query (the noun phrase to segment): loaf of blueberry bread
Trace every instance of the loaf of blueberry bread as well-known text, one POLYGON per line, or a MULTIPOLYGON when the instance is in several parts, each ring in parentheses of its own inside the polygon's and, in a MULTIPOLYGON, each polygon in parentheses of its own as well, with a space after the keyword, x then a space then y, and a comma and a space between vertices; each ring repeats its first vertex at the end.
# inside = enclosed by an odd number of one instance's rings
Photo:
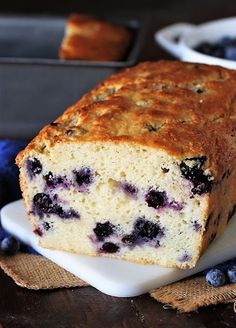
POLYGON ((190 268, 195 266, 200 256, 210 243, 221 235, 236 209, 235 167, 236 141, 236 72, 219 67, 173 61, 145 62, 115 74, 99 85, 74 105, 65 111, 63 115, 41 130, 40 134, 17 156, 17 163, 20 168, 20 181, 26 208, 35 233, 42 247, 95 256, 105 256, 143 263, 152 263, 168 267, 190 268))

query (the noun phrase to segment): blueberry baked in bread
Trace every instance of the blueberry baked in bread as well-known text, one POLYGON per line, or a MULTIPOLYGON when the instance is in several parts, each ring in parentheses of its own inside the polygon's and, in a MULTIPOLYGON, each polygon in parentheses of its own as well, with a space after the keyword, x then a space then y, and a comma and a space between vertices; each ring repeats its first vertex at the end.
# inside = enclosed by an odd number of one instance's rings
POLYGON ((221 235, 236 209, 235 167, 236 143, 236 72, 219 67, 173 61, 160 61, 143 63, 115 74, 99 85, 74 105, 65 111, 63 115, 44 128, 34 140, 17 156, 17 163, 20 168, 20 181, 26 208, 35 233, 39 236, 40 245, 44 247, 95 256, 105 256, 143 263, 153 263, 168 267, 190 268, 194 267, 201 254, 213 240, 221 235))
POLYGON ((59 56, 61 59, 74 60, 84 60, 107 61, 117 61, 122 59, 127 50, 131 40, 131 31, 124 27, 115 25, 100 19, 98 19, 88 16, 77 14, 72 14, 69 18, 66 26, 64 39, 63 40, 59 52, 59 56))

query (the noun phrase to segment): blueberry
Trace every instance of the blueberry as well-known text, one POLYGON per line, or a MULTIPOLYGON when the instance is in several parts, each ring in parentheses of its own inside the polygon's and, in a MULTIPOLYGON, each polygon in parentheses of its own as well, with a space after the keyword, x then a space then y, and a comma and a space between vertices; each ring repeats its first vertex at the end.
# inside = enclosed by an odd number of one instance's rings
POLYGON ((236 45, 227 45, 226 47, 225 45, 224 51, 224 55, 225 59, 232 60, 236 60, 236 45))
POLYGON ((42 171, 42 165, 40 161, 36 158, 32 158, 34 159, 28 159, 26 163, 27 169, 28 172, 31 178, 32 178, 36 175, 40 174, 42 171))
POLYGON ((64 210, 61 205, 57 204, 54 204, 53 207, 53 213, 59 216, 60 218, 65 219, 78 218, 79 220, 80 216, 79 213, 72 209, 64 210))
POLYGON ((84 167, 78 170, 74 170, 73 172, 75 176, 76 183, 77 183, 79 187, 87 186, 91 184, 93 181, 93 175, 91 169, 86 167, 84 167))
POLYGON ((12 236, 11 236, 4 238, 1 242, 1 250, 2 250, 4 254, 8 255, 12 255, 17 253, 19 251, 20 245, 19 241, 15 238, 12 236))
POLYGON ((201 42, 197 47, 196 45, 195 50, 202 53, 207 55, 212 56, 223 58, 224 56, 224 47, 218 43, 219 44, 212 44, 208 42, 201 42))
POLYGON ((151 242, 151 245, 156 247, 161 245, 160 244, 158 239, 159 239, 164 236, 164 229, 160 227, 161 226, 157 223, 152 222, 147 220, 143 217, 141 217, 136 220, 133 229, 130 234, 127 234, 122 237, 121 242, 131 247, 133 247, 137 245, 141 245, 144 243, 151 242))
POLYGON ((44 213, 54 213, 55 210, 54 207, 53 203, 49 195, 44 193, 37 193, 33 198, 33 209, 38 215, 42 217, 44 213))
POLYGON ((70 209, 65 211, 64 210, 63 215, 59 216, 64 219, 69 219, 73 218, 80 219, 80 214, 76 211, 72 209, 70 209))
POLYGON ((224 285, 226 281, 226 277, 224 273, 219 269, 212 269, 206 273, 206 279, 207 283, 208 283, 214 287, 219 287, 224 285))
POLYGON ((137 220, 135 225, 134 228, 134 233, 137 233, 139 237, 146 239, 154 239, 159 234, 160 230, 160 226, 156 223, 154 223, 150 221, 145 220, 142 218, 141 218, 137 220))
POLYGON ((52 224, 45 221, 46 222, 43 222, 42 226, 45 231, 47 231, 52 228, 52 224))
POLYGON ((47 186, 51 188, 55 188, 56 186, 61 185, 65 187, 68 187, 68 183, 66 182, 66 178, 64 178, 60 176, 54 176, 52 172, 50 170, 48 174, 47 174, 43 177, 45 181, 47 186))
MULTIPOLYGON (((43 193, 39 193, 34 196, 33 201, 33 212, 40 216, 42 218, 44 213, 45 214, 55 214, 64 219, 76 218, 80 218, 80 216, 74 209, 64 210, 60 204, 55 203, 55 199, 57 199, 56 194, 54 198, 54 203, 48 194, 43 193)), ((37 233, 37 232, 38 231, 34 232, 37 233)))
POLYGON ((202 226, 201 225, 196 219, 193 223, 193 227, 196 232, 202 231, 201 230, 202 226))
POLYGON ((196 158, 188 158, 181 162, 180 165, 180 170, 183 177, 192 182, 193 186, 194 187, 190 190, 195 194, 202 195, 202 194, 207 193, 211 191, 212 185, 211 176, 207 175, 205 175, 203 170, 202 167, 207 158, 204 156, 201 157, 196 158))
POLYGON ((207 269, 203 271, 203 275, 204 273, 206 276, 207 272, 208 272, 212 269, 218 269, 225 273, 225 275, 228 275, 227 270, 228 272, 228 269, 232 267, 236 267, 236 258, 234 258, 219 264, 213 267, 207 269))
POLYGON ((221 46, 217 44, 216 44, 212 46, 212 51, 211 55, 215 57, 222 58, 224 58, 224 47, 221 46))
POLYGON ((210 43, 206 42, 203 42, 201 43, 197 46, 195 48, 196 51, 203 53, 207 55, 211 55, 212 53, 212 47, 210 43))
POLYGON ((114 225, 113 225, 108 221, 104 222, 106 223, 97 223, 95 228, 93 230, 96 235, 98 239, 98 240, 103 241, 104 239, 104 238, 108 237, 114 233, 114 225))
POLYGON ((131 234, 127 235, 123 236, 123 237, 121 241, 125 244, 131 245, 135 243, 137 241, 138 237, 138 236, 134 234, 131 234))
POLYGON ((115 252, 119 251, 119 246, 118 246, 115 244, 111 242, 105 242, 102 246, 100 250, 103 252, 108 253, 117 253, 115 252))
POLYGON ((55 181, 52 173, 51 171, 43 177, 48 187, 54 187, 55 185, 55 181))
POLYGON ((151 189, 145 196, 145 201, 147 202, 148 206, 148 207, 152 207, 156 209, 162 207, 164 207, 166 204, 166 193, 164 192, 162 192, 157 189, 151 189))
POLYGON ((180 256, 179 261, 182 262, 187 262, 191 260, 192 259, 191 255, 189 255, 186 251, 185 254, 184 252, 182 256, 180 256))
POLYGON ((218 44, 224 47, 225 46, 230 44, 231 42, 231 38, 227 36, 225 36, 223 37, 218 40, 218 44))
POLYGON ((227 275, 229 279, 230 282, 232 283, 236 283, 236 265, 232 266, 230 266, 227 271, 227 275))
POLYGON ((65 213, 63 209, 60 205, 56 204, 54 204, 53 207, 52 213, 56 214, 57 215, 62 218, 64 217, 65 213))
POLYGON ((134 196, 134 197, 137 196, 138 191, 137 187, 136 187, 133 185, 129 183, 125 182, 123 183, 121 183, 121 187, 122 189, 127 195, 134 196))
POLYGON ((170 208, 177 211, 181 211, 184 207, 184 203, 179 203, 175 201, 170 201, 172 202, 165 204, 170 208))
POLYGON ((208 42, 204 42, 198 45, 195 49, 196 50, 207 55, 223 58, 231 60, 236 60, 236 40, 235 38, 231 38, 227 36, 223 36, 225 37, 220 38, 216 43, 212 44, 208 42))

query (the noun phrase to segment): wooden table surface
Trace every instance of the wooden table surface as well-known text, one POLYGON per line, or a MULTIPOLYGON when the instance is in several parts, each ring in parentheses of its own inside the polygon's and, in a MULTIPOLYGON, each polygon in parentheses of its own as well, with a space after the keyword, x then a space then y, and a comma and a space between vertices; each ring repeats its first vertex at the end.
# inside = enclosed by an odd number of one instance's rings
MULTIPOLYGON (((233 304, 212 306, 187 314, 182 314, 170 309, 164 309, 162 304, 158 303, 147 295, 134 298, 117 298, 108 296, 91 287, 78 288, 47 291, 32 291, 16 286, 11 279, 0 271, 0 328, 48 328, 52 327, 59 328, 96 327, 133 328, 156 327, 170 328, 174 327, 189 328, 207 328, 236 327, 236 315, 233 310, 233 304)), ((207 0, 191 1, 187 0, 183 1, 166 0, 161 2, 147 0, 140 3, 133 1, 120 1, 116 2, 106 1, 86 1, 78 3, 78 1, 47 1, 47 7, 43 7, 43 3, 26 0, 23 5, 20 1, 4 2, 0 7, 1 12, 65 14, 74 11, 88 12, 95 14, 114 12, 120 15, 136 15, 146 19, 147 34, 140 55, 139 60, 153 60, 170 57, 155 44, 153 38, 154 32, 165 25, 180 21, 199 23, 218 18, 236 15, 236 1, 207 0)))

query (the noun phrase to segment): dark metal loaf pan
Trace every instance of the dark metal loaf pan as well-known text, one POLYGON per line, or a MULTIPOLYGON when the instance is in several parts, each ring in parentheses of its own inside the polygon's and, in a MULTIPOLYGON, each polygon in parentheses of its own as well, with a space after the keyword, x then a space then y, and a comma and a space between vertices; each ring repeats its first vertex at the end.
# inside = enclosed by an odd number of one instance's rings
POLYGON ((69 106, 75 102, 85 93, 116 70, 135 64, 137 59, 144 35, 144 29, 139 20, 131 19, 110 19, 112 22, 129 27, 133 32, 133 39, 125 59, 118 62, 67 61, 58 59, 58 50, 63 37, 66 18, 16 17, 2 17, 0 19, 0 138, 6 137, 15 138, 30 138, 36 134, 41 127, 52 121, 58 116, 69 106))

